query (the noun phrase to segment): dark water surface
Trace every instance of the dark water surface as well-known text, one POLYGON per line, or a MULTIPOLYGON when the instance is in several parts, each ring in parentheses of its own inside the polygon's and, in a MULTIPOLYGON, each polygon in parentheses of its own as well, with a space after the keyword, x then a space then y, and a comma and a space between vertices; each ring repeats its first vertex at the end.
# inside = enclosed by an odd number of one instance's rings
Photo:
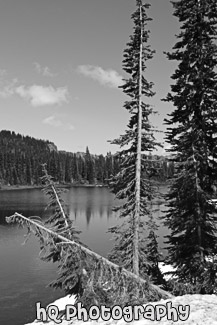
MULTIPOLYGON (((25 230, 19 228, 15 225, 8 225, 5 221, 5 217, 11 215, 15 212, 21 213, 25 216, 38 216, 45 218, 49 216, 49 211, 45 211, 47 200, 43 193, 38 189, 29 189, 27 190, 18 190, 0 191, 0 324, 5 325, 21 325, 35 320, 35 304, 38 300, 44 306, 58 298, 63 296, 65 292, 57 291, 45 286, 50 282, 56 278, 57 265, 56 264, 43 262, 39 259, 39 245, 36 238, 32 237, 23 246, 25 230)), ((112 207, 118 204, 114 197, 107 188, 72 187, 68 192, 63 195, 71 219, 75 220, 74 224, 76 228, 82 231, 80 237, 81 241, 88 245, 92 249, 105 257, 112 247, 111 235, 107 233, 108 228, 118 223, 118 216, 112 211, 112 207)), ((159 233, 159 243, 161 248, 163 248, 163 236, 167 230, 160 224, 159 233)), ((155 217, 162 215, 162 211, 165 208, 163 204, 158 205, 159 211, 155 212, 155 217)), ((166 193, 166 187, 162 187, 161 192, 166 193)))

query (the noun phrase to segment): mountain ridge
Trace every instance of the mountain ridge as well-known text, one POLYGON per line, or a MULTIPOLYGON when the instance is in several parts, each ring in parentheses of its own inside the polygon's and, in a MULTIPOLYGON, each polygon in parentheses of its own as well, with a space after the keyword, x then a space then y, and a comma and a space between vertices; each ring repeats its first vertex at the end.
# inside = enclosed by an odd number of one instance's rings
MULTIPOLYGON (((120 158, 108 152, 105 156, 101 154, 91 154, 87 145, 86 152, 78 152, 74 153, 62 150, 58 150, 57 146, 52 142, 48 140, 37 139, 33 137, 22 135, 13 131, 1 130, 0 133, 0 184, 5 185, 41 185, 42 168, 41 165, 45 163, 47 166, 48 172, 58 184, 93 184, 107 185, 110 177, 118 172, 120 164, 120 158)), ((173 167, 165 156, 150 155, 145 158, 156 162, 152 163, 160 169, 160 176, 155 176, 163 180, 170 178, 173 174, 173 167)))

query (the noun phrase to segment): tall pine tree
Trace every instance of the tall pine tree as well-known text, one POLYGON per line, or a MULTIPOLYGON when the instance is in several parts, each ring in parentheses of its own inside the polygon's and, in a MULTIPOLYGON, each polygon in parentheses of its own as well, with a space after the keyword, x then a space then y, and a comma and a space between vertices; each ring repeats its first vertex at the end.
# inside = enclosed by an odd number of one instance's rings
POLYGON ((149 36, 149 32, 146 28, 147 22, 151 20, 147 17, 146 10, 151 5, 143 4, 143 0, 136 0, 136 11, 131 15, 134 23, 134 32, 130 39, 124 52, 123 67, 124 71, 130 75, 129 79, 125 79, 122 86, 123 92, 129 96, 130 100, 125 102, 124 106, 130 114, 129 124, 125 133, 111 143, 120 145, 121 150, 116 154, 121 161, 120 170, 112 179, 110 184, 113 191, 118 199, 124 199, 125 203, 115 209, 120 211, 120 217, 124 217, 124 221, 122 225, 110 228, 110 232, 113 233, 115 240, 115 245, 109 257, 117 263, 131 270, 136 274, 144 275, 146 263, 144 234, 145 222, 141 217, 146 216, 147 220, 151 212, 149 208, 148 201, 152 199, 153 189, 149 177, 149 162, 145 158, 143 154, 152 151, 156 144, 153 134, 153 130, 149 120, 149 115, 153 112, 149 104, 143 102, 143 96, 150 97, 154 95, 152 89, 153 83, 147 81, 144 76, 144 72, 146 68, 145 62, 152 58, 154 52, 147 43, 149 36))
POLYGON ((169 126, 167 136, 167 140, 171 146, 176 168, 176 174, 168 196, 168 211, 165 218, 165 224, 171 229, 171 234, 168 238, 169 250, 168 262, 174 264, 180 277, 194 284, 201 286, 201 279, 207 263, 206 257, 216 254, 216 207, 208 201, 215 196, 214 190, 217 178, 217 75, 215 70, 217 62, 216 30, 217 18, 217 0, 180 0, 172 3, 175 9, 174 14, 182 24, 180 33, 173 52, 167 54, 169 60, 175 60, 179 62, 178 67, 172 77, 175 82, 171 87, 172 92, 167 95, 166 101, 172 102, 175 108, 166 122, 169 126))
POLYGON ((89 184, 94 184, 95 180, 95 169, 94 162, 89 151, 88 147, 86 147, 85 161, 87 177, 86 178, 89 184))

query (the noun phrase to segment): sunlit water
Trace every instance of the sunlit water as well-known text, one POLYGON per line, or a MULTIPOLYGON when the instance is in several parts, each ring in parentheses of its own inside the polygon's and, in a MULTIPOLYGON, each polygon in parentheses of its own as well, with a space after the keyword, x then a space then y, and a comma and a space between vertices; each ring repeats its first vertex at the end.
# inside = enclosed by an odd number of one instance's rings
MULTIPOLYGON (((39 245, 36 238, 32 237, 23 246, 25 230, 13 225, 6 224, 5 217, 11 215, 15 212, 19 212, 26 216, 38 216, 45 218, 49 215, 50 211, 45 211, 47 200, 43 193, 38 189, 30 189, 26 190, 20 190, 0 191, 0 307, 0 324, 5 325, 22 325, 35 319, 35 302, 40 301, 44 306, 56 299, 64 295, 65 292, 57 291, 45 286, 50 282, 55 279, 57 268, 56 264, 43 262, 39 258, 39 245)), ((106 256, 113 246, 111 235, 107 232, 109 227, 113 226, 118 223, 118 216, 112 210, 113 206, 120 204, 109 191, 107 188, 72 187, 63 196, 67 207, 67 211, 73 220, 77 229, 82 231, 80 238, 82 242, 101 255, 106 256)), ((166 230, 161 224, 159 230, 159 244, 162 250, 164 245, 163 240, 166 230)), ((158 205, 159 210, 155 214, 156 220, 162 213, 165 208, 163 204, 158 205)), ((165 193, 166 189, 162 187, 161 191, 165 193)))

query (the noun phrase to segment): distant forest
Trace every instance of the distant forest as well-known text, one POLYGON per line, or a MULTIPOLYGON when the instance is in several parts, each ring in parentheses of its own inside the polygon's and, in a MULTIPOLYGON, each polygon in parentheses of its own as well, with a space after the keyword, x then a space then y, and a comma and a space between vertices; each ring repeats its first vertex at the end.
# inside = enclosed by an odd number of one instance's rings
MULTIPOLYGON (((80 152, 74 153, 62 151, 58 151, 54 143, 48 141, 40 140, 27 136, 23 136, 12 131, 4 130, 0 132, 0 185, 41 185, 42 164, 46 163, 48 172, 53 178, 57 182, 61 184, 95 184, 107 185, 110 177, 119 171, 120 161, 116 156, 109 153, 105 156, 101 154, 99 155, 94 155, 90 153, 87 146, 86 152, 80 152)), ((173 176, 174 170, 174 165, 169 159, 163 156, 153 156, 149 155, 146 159, 154 160, 153 165, 155 172, 153 176, 160 181, 164 181, 173 176)))

